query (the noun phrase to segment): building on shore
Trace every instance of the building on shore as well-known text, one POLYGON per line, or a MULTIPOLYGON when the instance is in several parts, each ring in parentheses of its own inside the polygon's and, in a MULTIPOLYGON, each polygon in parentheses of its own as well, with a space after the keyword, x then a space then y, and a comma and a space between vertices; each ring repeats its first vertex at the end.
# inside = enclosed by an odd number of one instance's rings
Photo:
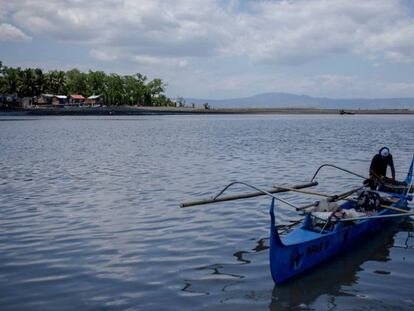
POLYGON ((0 108, 3 109, 12 109, 21 108, 22 106, 22 100, 17 95, 13 94, 0 94, 0 108))
POLYGON ((85 97, 81 95, 75 94, 73 94, 69 96, 68 101, 69 106, 75 107, 79 107, 84 105, 85 101, 85 97))
POLYGON ((34 107, 36 101, 36 97, 23 97, 21 100, 21 107, 25 109, 29 109, 34 107))
POLYGON ((52 106, 52 103, 54 95, 52 94, 42 94, 38 96, 36 100, 36 105, 40 107, 43 107, 52 106))
POLYGON ((102 106, 103 100, 101 95, 92 95, 87 98, 85 102, 85 105, 87 105, 91 107, 98 107, 102 106))
POLYGON ((62 108, 68 104, 68 100, 67 96, 61 95, 55 95, 52 100, 52 103, 53 107, 62 107, 62 108))

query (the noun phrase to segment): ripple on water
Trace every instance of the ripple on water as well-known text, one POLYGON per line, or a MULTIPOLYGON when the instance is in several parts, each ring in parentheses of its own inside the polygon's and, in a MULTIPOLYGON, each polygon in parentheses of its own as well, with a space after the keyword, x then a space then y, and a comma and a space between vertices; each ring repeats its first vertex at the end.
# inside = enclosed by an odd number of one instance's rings
MULTIPOLYGON (((404 171, 412 155, 414 120, 403 116, 355 116, 348 118, 337 116, 167 116, 151 117, 76 117, 26 118, 32 122, 21 122, 16 117, 0 123, 0 302, 3 310, 28 309, 40 310, 99 309, 181 310, 300 309, 413 309, 412 290, 414 261, 412 231, 404 227, 331 262, 283 286, 274 286, 269 269, 268 255, 269 199, 264 197, 214 205, 180 209, 177 204, 188 199, 213 196, 232 180, 244 181, 266 189, 274 185, 308 182, 319 164, 328 162, 365 174, 372 154, 386 143, 391 148, 398 171, 404 171)), ((320 183, 316 190, 329 193, 339 193, 361 183, 361 179, 324 168, 317 179, 320 183)), ((292 208, 277 203, 277 221, 284 224, 299 217, 292 208)), ((279 196, 299 205, 316 199, 300 195, 283 194, 279 196)), ((230 189, 229 193, 252 190, 239 186, 230 189)))

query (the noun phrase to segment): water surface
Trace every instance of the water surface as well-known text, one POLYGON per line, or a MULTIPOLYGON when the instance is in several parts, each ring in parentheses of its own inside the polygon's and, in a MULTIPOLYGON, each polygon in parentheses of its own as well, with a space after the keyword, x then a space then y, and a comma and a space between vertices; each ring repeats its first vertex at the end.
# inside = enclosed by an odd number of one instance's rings
MULTIPOLYGON (((294 281, 282 286, 274 286, 268 266, 269 199, 265 197, 183 209, 177 204, 189 199, 213 196, 229 182, 239 180, 267 189, 276 184, 293 184, 307 182, 321 163, 335 164, 366 175, 372 155, 383 145, 390 146, 399 176, 403 177, 414 150, 414 119, 410 116, 352 116, 250 115, 243 116, 45 117, 2 117, 0 121, 0 305, 2 310, 72 310, 76 308, 90 310, 118 310, 122 309, 163 310, 316 309, 344 310, 367 309, 414 309, 414 260, 412 222, 392 231, 386 231, 376 239, 294 281)), ((338 193, 361 183, 359 178, 327 169, 322 171, 318 180, 321 184, 313 190, 338 193)), ((277 209, 277 223, 285 223, 300 218, 290 207, 278 204, 277 209)), ((283 198, 298 204, 309 203, 316 198, 285 194, 283 198)))

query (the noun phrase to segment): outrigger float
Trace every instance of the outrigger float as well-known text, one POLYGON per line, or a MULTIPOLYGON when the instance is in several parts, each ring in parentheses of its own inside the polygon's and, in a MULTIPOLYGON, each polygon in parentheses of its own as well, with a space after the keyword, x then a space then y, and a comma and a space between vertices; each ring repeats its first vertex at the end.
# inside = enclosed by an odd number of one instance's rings
POLYGON ((302 189, 318 185, 315 179, 320 170, 324 167, 332 167, 365 179, 366 177, 334 165, 326 164, 320 166, 309 183, 302 184, 290 187, 276 186, 267 191, 243 182, 234 182, 225 187, 217 196, 211 199, 182 203, 179 207, 185 207, 254 197, 264 195, 271 196, 270 215, 271 222, 270 231, 270 268, 273 280, 277 284, 282 283, 305 272, 319 264, 339 254, 349 251, 357 245, 359 241, 400 222, 414 214, 411 210, 408 202, 412 200, 414 155, 404 181, 391 184, 381 184, 374 191, 366 186, 359 187, 338 195, 329 195, 302 189), (275 219, 275 201, 280 201, 294 208, 305 216, 299 225, 284 234, 279 234, 275 219), (304 206, 297 206, 273 194, 289 191, 324 197, 323 199, 304 206), (225 191, 235 184, 244 185, 257 191, 237 195, 221 196, 225 191))

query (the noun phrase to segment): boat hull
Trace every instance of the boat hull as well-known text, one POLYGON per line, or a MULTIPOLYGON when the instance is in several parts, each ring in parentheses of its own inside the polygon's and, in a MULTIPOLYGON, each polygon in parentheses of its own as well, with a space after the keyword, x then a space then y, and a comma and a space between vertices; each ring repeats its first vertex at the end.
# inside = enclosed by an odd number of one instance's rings
MULTIPOLYGON (((307 223, 310 219, 308 215, 302 228, 298 228, 284 237, 280 237, 276 229, 274 212, 275 204, 275 200, 273 197, 270 209, 271 224, 270 233, 270 267, 273 280, 277 284, 284 282, 307 271, 311 268, 337 255, 345 253, 351 250, 351 248, 359 247, 363 240, 404 220, 408 216, 381 218, 374 218, 366 220, 359 220, 354 223, 345 224, 341 223, 337 224, 333 230, 329 232, 315 232, 308 229, 307 223)), ((391 194, 400 199, 390 206, 409 211, 408 202, 412 199, 407 188, 401 194, 391 194)), ((412 185, 414 166, 414 155, 411 161, 405 181, 405 185, 412 185)), ((379 215, 396 214, 396 212, 389 209, 383 209, 379 215)), ((344 203, 343 207, 346 208, 352 203, 344 203)))
POLYGON ((305 272, 311 268, 337 255, 345 253, 356 247, 360 246, 359 244, 376 233, 402 221, 406 217, 376 219, 364 221, 350 226, 345 226, 332 232, 323 234, 314 233, 299 228, 295 230, 302 230, 305 242, 290 244, 285 244, 283 240, 279 235, 275 226, 274 207, 274 201, 273 199, 270 211, 271 219, 270 248, 270 267, 273 280, 277 285, 305 272))

